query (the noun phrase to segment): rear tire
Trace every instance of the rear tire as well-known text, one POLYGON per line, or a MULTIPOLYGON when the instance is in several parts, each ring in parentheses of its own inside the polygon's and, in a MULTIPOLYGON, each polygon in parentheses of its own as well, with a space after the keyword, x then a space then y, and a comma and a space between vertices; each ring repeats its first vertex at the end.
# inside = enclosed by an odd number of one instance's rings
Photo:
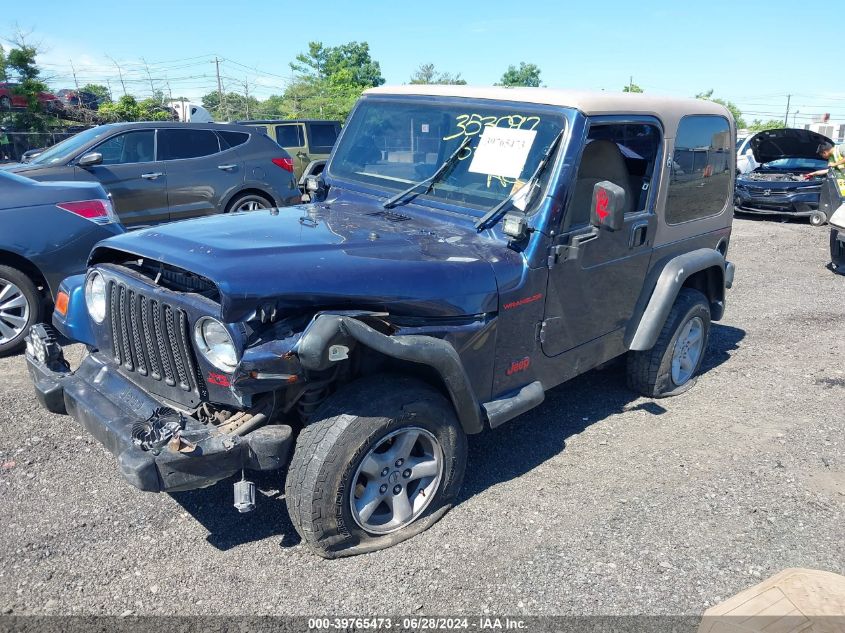
POLYGON ((266 197, 258 194, 245 194, 236 197, 231 201, 227 207, 226 212, 229 213, 245 211, 250 211, 273 208, 276 205, 266 197))
POLYGON ((822 226, 827 223, 828 218, 826 214, 822 211, 814 211, 808 220, 812 226, 822 226))
POLYGON ((422 382, 407 377, 390 377, 381 375, 359 380, 341 389, 324 403, 300 434, 287 476, 285 495, 291 521, 306 545, 317 554, 326 558, 343 557, 382 549, 403 541, 429 528, 452 507, 461 488, 466 464, 467 446, 466 437, 449 402, 437 391, 422 382))
POLYGON ((24 339, 32 325, 41 321, 43 309, 43 304, 36 286, 29 277, 17 269, 6 266, 0 266, 0 356, 13 353, 22 348, 25 343, 24 339))
POLYGON ((1 98, 0 96, 0 109, 5 110, 11 110, 11 106, 12 107, 10 98, 6 96, 2 96, 1 98))
POLYGON ((689 288, 682 288, 679 293, 654 346, 648 351, 633 351, 628 353, 627 380, 629 387, 647 397, 658 398, 673 396, 685 392, 694 385, 706 350, 711 321, 708 301, 700 291, 689 288))

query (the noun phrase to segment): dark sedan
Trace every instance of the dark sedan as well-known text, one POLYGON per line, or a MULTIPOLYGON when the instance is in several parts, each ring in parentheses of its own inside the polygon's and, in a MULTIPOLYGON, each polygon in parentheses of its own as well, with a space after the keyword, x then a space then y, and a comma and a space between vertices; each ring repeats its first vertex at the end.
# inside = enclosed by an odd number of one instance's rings
POLYGON ((762 131, 753 137, 749 144, 758 165, 753 171, 737 176, 735 194, 735 212, 742 213, 809 218, 810 223, 816 226, 823 225, 828 219, 826 213, 818 207, 824 177, 817 177, 810 180, 805 179, 805 174, 825 168, 828 163, 817 155, 819 144, 830 141, 826 137, 807 130, 791 129, 762 131))
POLYGON ((111 196, 120 221, 128 226, 149 225, 217 213, 283 206, 300 202, 301 196, 293 174, 293 161, 281 147, 256 129, 242 126, 210 123, 142 122, 103 125, 86 130, 44 151, 28 163, 9 166, 5 169, 42 181, 58 180, 95 181, 101 183, 111 196))
POLYGON ((48 306, 55 298, 60 283, 65 277, 85 271, 89 254, 95 243, 124 231, 113 214, 111 203, 102 187, 96 183, 39 183, 17 175, 0 172, 0 224, 4 228, 0 234, 0 356, 22 348, 29 326, 44 320, 44 315, 49 313, 48 306))

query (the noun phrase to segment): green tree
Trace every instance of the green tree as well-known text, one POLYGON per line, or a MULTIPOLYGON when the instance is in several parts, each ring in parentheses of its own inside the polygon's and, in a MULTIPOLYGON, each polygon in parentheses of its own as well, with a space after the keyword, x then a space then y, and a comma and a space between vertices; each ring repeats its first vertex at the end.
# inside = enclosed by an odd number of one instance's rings
POLYGON ((303 78, 314 80, 343 80, 364 88, 382 85, 386 81, 381 75, 380 64, 371 57, 368 43, 355 41, 335 47, 325 47, 322 42, 309 42, 309 52, 297 55, 296 61, 290 64, 291 68, 303 78))
POLYGON ((540 76, 541 70, 537 65, 530 63, 520 62, 519 67, 510 65, 503 75, 498 85, 513 87, 519 86, 530 87, 539 87, 541 82, 540 76))
POLYGON ((711 89, 708 91, 696 94, 695 98, 714 102, 724 106, 729 110, 735 121, 735 124, 738 129, 746 128, 746 123, 743 117, 741 110, 733 103, 720 98, 715 98, 712 96, 715 90, 711 89))
POLYGON ((433 64, 421 64, 417 70, 412 75, 410 79, 410 84, 431 84, 464 85, 468 82, 461 78, 460 73, 453 75, 447 72, 437 72, 433 64))
POLYGON ((111 122, 156 121, 164 121, 173 119, 173 114, 154 99, 146 99, 139 102, 132 95, 123 95, 118 101, 104 104, 99 108, 98 113, 103 120, 111 122))
POLYGON ((104 85, 90 83, 85 85, 81 89, 82 92, 87 92, 93 94, 97 97, 101 104, 110 103, 112 99, 109 89, 104 85))
POLYGON ((326 47, 320 42, 310 42, 308 52, 298 55, 291 67, 297 75, 278 99, 267 100, 265 106, 274 110, 278 116, 286 118, 299 118, 312 117, 344 120, 363 90, 384 83, 379 63, 371 58, 367 42, 352 42, 335 47, 326 47))
POLYGON ((256 98, 252 97, 247 98, 243 95, 237 93, 231 92, 224 94, 224 103, 220 102, 218 91, 214 91, 202 97, 202 105, 206 109, 213 115, 214 119, 219 121, 230 120, 241 120, 253 118, 257 115, 260 110, 260 103, 256 98))
POLYGON ((638 84, 631 83, 623 88, 623 92, 628 93, 644 93, 644 91, 638 84))
POLYGON ((6 64, 7 66, 6 54, 4 48, 0 44, 0 81, 4 81, 7 79, 6 64))
POLYGON ((757 132, 765 130, 785 128, 783 120, 778 119, 774 119, 766 121, 763 121, 759 119, 755 119, 747 126, 749 131, 757 132))
POLYGON ((44 106, 38 98, 40 93, 47 91, 47 85, 39 79, 40 71, 36 64, 37 49, 33 46, 27 44, 22 35, 18 35, 15 40, 15 46, 5 53, 4 72, 9 78, 15 77, 18 85, 14 90, 16 94, 25 97, 27 104, 25 111, 16 113, 11 117, 15 126, 19 130, 42 131, 48 127, 48 119, 45 115, 44 106))

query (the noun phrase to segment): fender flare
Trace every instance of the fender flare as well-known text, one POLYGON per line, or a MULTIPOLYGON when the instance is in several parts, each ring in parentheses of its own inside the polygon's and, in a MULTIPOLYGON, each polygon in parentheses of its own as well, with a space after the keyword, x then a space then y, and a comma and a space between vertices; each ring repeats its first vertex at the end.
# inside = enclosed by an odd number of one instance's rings
MULTIPOLYGON (((721 277, 721 286, 724 291, 726 278, 725 273, 727 263, 722 253, 715 249, 703 248, 679 255, 667 261, 661 270, 652 292, 638 322, 632 321, 626 334, 626 340, 631 340, 627 347, 631 350, 642 351, 651 349, 654 345, 679 292, 688 278, 695 273, 712 268, 717 268, 721 277)), ((711 310, 715 320, 720 320, 723 310, 723 296, 714 301, 711 300, 711 310)))
POLYGON ((380 333, 353 316, 323 313, 316 316, 300 338, 295 350, 302 367, 316 371, 325 370, 332 364, 328 357, 329 346, 353 341, 387 356, 398 360, 425 365, 435 370, 443 381, 462 427, 467 434, 478 434, 484 429, 481 409, 460 358, 454 347, 445 340, 423 335, 410 335, 390 336, 380 333))

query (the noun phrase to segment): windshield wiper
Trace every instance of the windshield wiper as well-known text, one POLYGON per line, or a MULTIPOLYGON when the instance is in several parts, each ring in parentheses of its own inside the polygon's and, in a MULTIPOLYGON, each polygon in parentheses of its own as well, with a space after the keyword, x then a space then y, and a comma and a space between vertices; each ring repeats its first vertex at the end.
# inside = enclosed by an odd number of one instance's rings
POLYGON ((472 137, 466 135, 457 148, 441 165, 431 176, 419 182, 414 184, 405 190, 395 195, 383 203, 383 208, 388 209, 395 207, 406 197, 421 188, 425 187, 424 191, 420 192, 427 194, 435 183, 440 179, 455 162, 462 151, 469 143, 472 137))
POLYGON ((494 225, 499 220, 507 206, 513 202, 514 198, 524 190, 526 193, 526 209, 532 195, 532 190, 537 184, 539 179, 563 136, 564 131, 562 129, 554 139, 544 154, 530 178, 523 187, 511 194, 491 209, 481 218, 475 224, 475 228, 481 231, 494 225))

